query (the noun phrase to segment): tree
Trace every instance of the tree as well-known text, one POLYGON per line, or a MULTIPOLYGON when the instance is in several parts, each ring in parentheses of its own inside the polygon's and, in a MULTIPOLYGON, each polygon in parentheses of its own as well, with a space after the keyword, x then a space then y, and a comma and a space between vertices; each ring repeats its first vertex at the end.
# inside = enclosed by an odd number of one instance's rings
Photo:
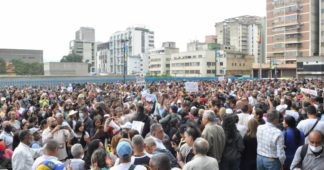
POLYGON ((43 75, 44 73, 43 63, 26 63, 20 60, 12 60, 12 64, 14 65, 16 74, 19 75, 43 75))
POLYGON ((70 55, 63 56, 61 60, 59 61, 62 62, 82 62, 82 56, 74 54, 68 54, 70 55))
POLYGON ((4 59, 2 58, 0 58, 0 74, 5 74, 6 72, 6 63, 4 59))

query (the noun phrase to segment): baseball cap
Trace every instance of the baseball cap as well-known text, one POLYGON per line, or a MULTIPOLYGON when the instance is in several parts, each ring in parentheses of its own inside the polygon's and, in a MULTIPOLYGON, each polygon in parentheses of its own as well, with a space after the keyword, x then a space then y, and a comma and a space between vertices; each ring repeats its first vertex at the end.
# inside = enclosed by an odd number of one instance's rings
POLYGON ((132 152, 132 148, 130 144, 126 141, 122 141, 118 143, 116 150, 117 150, 117 154, 120 158, 124 158, 128 156, 131 156, 132 152))
POLYGON ((63 163, 55 161, 49 160, 45 160, 45 161, 38 165, 36 169, 37 170, 64 170, 65 168, 63 163))
POLYGON ((76 114, 78 112, 74 110, 71 110, 68 115, 70 116, 76 114))
POLYGON ((177 113, 178 109, 179 108, 175 105, 171 105, 171 110, 175 113, 177 113))
POLYGON ((29 131, 32 135, 33 134, 38 131, 39 131, 39 128, 32 127, 34 128, 30 128, 29 131))
POLYGON ((233 110, 229 108, 227 108, 225 112, 227 114, 233 114, 233 110))

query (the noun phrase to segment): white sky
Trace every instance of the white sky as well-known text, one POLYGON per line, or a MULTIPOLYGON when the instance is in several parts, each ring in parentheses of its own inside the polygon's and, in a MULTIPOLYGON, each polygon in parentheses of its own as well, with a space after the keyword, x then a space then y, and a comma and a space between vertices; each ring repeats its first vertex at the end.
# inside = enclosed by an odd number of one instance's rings
POLYGON ((266 0, 160 0, 50 0, 7 0, 5 1, 0 1, 0 48, 36 49, 40 49, 44 50, 44 61, 59 61, 63 55, 68 54, 69 48, 69 41, 74 39, 76 31, 82 26, 87 26, 95 28, 96 34, 96 41, 106 42, 111 34, 117 31, 126 29, 127 27, 135 25, 144 25, 155 32, 155 47, 161 47, 161 43, 165 41, 175 41, 180 50, 184 52, 187 42, 194 40, 204 40, 205 35, 215 35, 214 24, 228 18, 243 15, 249 15, 266 16, 266 0))

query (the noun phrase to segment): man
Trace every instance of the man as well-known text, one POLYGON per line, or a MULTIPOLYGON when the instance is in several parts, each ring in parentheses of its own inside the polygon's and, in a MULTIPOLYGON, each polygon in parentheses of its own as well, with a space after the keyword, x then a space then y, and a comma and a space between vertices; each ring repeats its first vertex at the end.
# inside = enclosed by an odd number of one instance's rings
POLYGON ((177 159, 174 156, 170 151, 166 149, 162 149, 158 148, 157 147, 156 143, 153 137, 148 137, 144 139, 145 146, 145 150, 148 156, 149 155, 151 157, 158 154, 166 154, 168 157, 172 168, 173 167, 178 167, 177 159))
POLYGON ((152 157, 149 163, 149 166, 151 170, 170 170, 171 168, 169 159, 167 154, 159 153, 161 154, 157 154, 152 157))
POLYGON ((73 170, 85 170, 85 162, 86 161, 82 160, 84 156, 84 150, 81 144, 77 143, 78 144, 74 144, 71 148, 71 153, 73 157, 73 160, 72 158, 70 164, 73 170))
POLYGON ((237 114, 239 119, 238 124, 240 125, 244 125, 242 126, 248 127, 248 121, 252 118, 254 117, 251 115, 250 115, 248 106, 249 105, 245 104, 241 107, 243 108, 241 109, 243 113, 241 113, 237 114))
POLYGON ((308 140, 309 140, 308 145, 300 146, 297 150, 294 157, 293 161, 289 169, 293 169, 298 168, 309 170, 308 169, 314 170, 318 170, 323 169, 324 165, 324 158, 323 133, 322 135, 320 131, 315 130, 310 133, 308 140), (302 149, 306 147, 308 148, 304 150, 306 151, 302 159, 302 149))
POLYGON ((39 128, 38 128, 32 127, 34 128, 30 128, 29 130, 32 135, 33 135, 33 139, 31 147, 35 149, 41 148, 42 147, 41 138, 42 138, 40 134, 39 133, 39 128))
POLYGON ((207 155, 212 157, 216 159, 220 163, 225 145, 225 134, 223 128, 215 123, 216 117, 215 113, 211 110, 206 110, 203 115, 202 122, 202 123, 205 127, 202 133, 202 137, 206 139, 210 146, 207 155))
POLYGON ((19 138, 20 142, 16 149, 15 149, 13 153, 12 160, 13 169, 16 170, 24 170, 31 169, 35 158, 41 155, 41 150, 34 150, 29 147, 31 144, 32 140, 32 136, 29 131, 30 130, 24 130, 19 133, 19 138))
POLYGON ((45 145, 44 152, 43 156, 40 157, 35 160, 35 161, 29 169, 34 170, 36 170, 39 166, 43 166, 47 162, 51 162, 57 167, 64 167, 64 164, 58 160, 57 155, 58 157, 59 147, 59 143, 55 140, 49 139, 45 145))
POLYGON ((162 125, 158 123, 153 123, 155 124, 152 124, 150 129, 150 133, 156 144, 157 148, 162 149, 166 149, 165 145, 163 143, 164 131, 162 125))
POLYGON ((145 154, 144 149, 144 140, 142 136, 140 135, 135 135, 132 139, 132 143, 134 154, 133 153, 134 159, 134 165, 139 165, 148 166, 150 161, 150 157, 145 154))
POLYGON ((12 127, 9 122, 10 121, 4 121, 2 124, 3 130, 0 135, 0 139, 4 141, 6 146, 6 148, 10 149, 14 149, 12 148, 13 140, 12 127))
POLYGON ((132 152, 132 148, 129 142, 127 141, 122 141, 118 143, 117 148, 116 147, 117 154, 120 160, 120 163, 111 168, 111 170, 125 170, 129 169, 140 170, 146 170, 146 168, 144 166, 140 165, 133 165, 131 161, 132 152))
POLYGON ((84 123, 84 127, 86 131, 90 134, 93 130, 94 126, 93 128, 94 124, 93 121, 89 116, 89 111, 87 107, 88 106, 83 106, 81 109, 80 113, 79 111, 80 121, 82 121, 84 123))
POLYGON ((59 112, 57 114, 56 112, 55 118, 51 117, 48 118, 49 127, 43 131, 43 143, 47 143, 45 142, 49 139, 54 139, 60 142, 58 158, 59 158, 59 160, 63 161, 67 158, 66 143, 67 141, 72 139, 73 138, 72 133, 72 129, 67 124, 63 126, 63 114, 59 112))
POLYGON ((209 145, 207 140, 203 138, 197 138, 194 143, 193 147, 193 151, 195 155, 193 159, 186 164, 183 169, 186 170, 194 170, 198 169, 205 170, 217 170, 219 169, 217 160, 214 158, 207 156, 207 153, 209 149, 209 145))
POLYGON ((284 144, 284 138, 281 131, 276 127, 279 123, 279 113, 274 110, 269 113, 268 114, 267 119, 267 123, 264 125, 260 125, 257 129, 257 143, 258 141, 257 150, 257 168, 258 170, 269 169, 280 169, 281 167, 284 163, 286 156, 285 157, 284 144))
POLYGON ((307 142, 309 141, 307 136, 309 135, 310 131, 315 130, 319 130, 323 135, 324 133, 324 122, 319 120, 317 117, 316 113, 316 108, 313 106, 311 105, 307 107, 307 115, 308 119, 300 121, 297 126, 297 128, 305 134, 305 144, 309 143, 307 142))

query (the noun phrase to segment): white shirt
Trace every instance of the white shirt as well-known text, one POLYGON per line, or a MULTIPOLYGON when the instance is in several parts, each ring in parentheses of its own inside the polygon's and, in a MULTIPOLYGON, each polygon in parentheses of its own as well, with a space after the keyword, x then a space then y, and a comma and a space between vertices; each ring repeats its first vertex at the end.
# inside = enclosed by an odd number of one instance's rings
POLYGON ((159 139, 153 136, 151 136, 154 140, 156 144, 156 147, 160 149, 166 149, 166 148, 163 143, 162 140, 159 139))
POLYGON ((237 123, 236 126, 238 130, 239 131, 241 136, 242 136, 243 139, 247 131, 248 130, 246 126, 242 125, 241 125, 237 123))
MULTIPOLYGON (((315 124, 317 120, 318 119, 305 119, 307 120, 303 120, 298 123, 297 128, 298 129, 304 133, 305 136, 315 124)), ((321 119, 313 130, 317 130, 323 133, 321 134, 324 134, 324 121, 321 121, 321 119)), ((308 137, 305 137, 305 144, 308 144, 308 137)))
POLYGON ((246 127, 248 127, 248 123, 251 118, 253 118, 253 115, 252 115, 245 113, 240 113, 236 115, 239 117, 239 121, 238 124, 243 125, 246 127))
POLYGON ((35 158, 41 155, 41 149, 35 150, 32 149, 24 143, 20 142, 20 143, 14 151, 13 153, 12 160, 13 170, 30 170, 32 167, 34 161, 34 157, 35 158))
POLYGON ((36 170, 38 165, 39 165, 45 161, 45 160, 49 160, 55 163, 60 163, 62 162, 58 161, 58 158, 53 156, 45 155, 42 156, 36 159, 31 168, 28 169, 35 170, 36 170))
POLYGON ((13 137, 12 133, 8 133, 4 131, 0 134, 0 139, 1 139, 5 142, 6 146, 6 148, 12 149, 13 137))
MULTIPOLYGON (((111 168, 110 170, 128 170, 132 164, 133 163, 129 162, 127 163, 121 163, 111 168)), ((144 166, 140 165, 136 165, 135 169, 133 170, 147 170, 144 166)))

